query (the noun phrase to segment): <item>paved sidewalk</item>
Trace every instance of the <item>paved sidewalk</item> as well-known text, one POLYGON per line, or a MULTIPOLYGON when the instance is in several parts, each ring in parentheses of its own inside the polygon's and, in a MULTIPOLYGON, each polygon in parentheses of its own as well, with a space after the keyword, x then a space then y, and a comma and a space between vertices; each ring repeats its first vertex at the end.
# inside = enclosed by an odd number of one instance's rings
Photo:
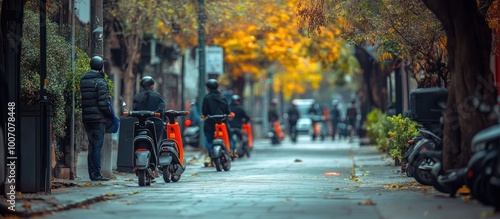
MULTIPOLYGON (((51 194, 16 194, 15 213, 3 208, 2 204, 8 204, 6 200, 2 195, 0 198, 0 219, 5 212, 9 212, 3 217, 10 218, 25 218, 43 216, 54 212, 72 209, 73 208, 83 208, 91 204, 119 197, 108 188, 126 182, 137 182, 137 177, 132 173, 116 172, 116 162, 118 149, 113 147, 112 154, 113 175, 117 177, 108 181, 99 182, 90 180, 88 176, 87 163, 87 151, 82 151, 78 154, 77 171, 75 180, 71 180, 55 179, 51 182, 52 186, 51 194)), ((185 155, 188 165, 193 164, 201 165, 206 156, 202 150, 187 145, 185 151, 185 155)))
MULTIPOLYGON (((375 205, 379 212, 378 218, 459 218, 500 218, 500 214, 493 214, 493 208, 482 205, 476 201, 467 199, 467 195, 453 199, 435 192, 431 187, 419 186, 413 179, 402 176, 399 171, 400 167, 395 167, 392 160, 386 155, 377 151, 374 146, 362 146, 354 147, 351 157, 353 164, 352 168, 357 181, 370 183, 360 183, 359 185, 371 189, 367 191, 374 191, 373 197, 357 204, 362 205, 375 205), (393 194, 379 194, 380 188, 405 192, 404 196, 393 194), (421 201, 423 196, 425 197, 425 201, 421 201), (479 217, 477 212, 482 212, 479 217)), ((23 218, 48 215, 52 212, 61 211, 76 208, 86 208, 90 204, 118 198, 122 196, 129 195, 130 191, 120 191, 116 185, 124 183, 136 183, 136 176, 130 173, 121 173, 115 172, 117 179, 104 182, 92 182, 87 178, 85 153, 80 153, 77 174, 78 178, 73 181, 64 181, 58 180, 54 182, 63 184, 67 187, 52 190, 52 194, 47 195, 39 194, 19 194, 16 200, 16 214, 5 218, 23 218)), ((186 153, 186 159, 189 165, 202 165, 204 156, 200 151, 187 148, 186 153)), ((268 140, 261 140, 256 145, 265 145, 270 144, 268 140)), ((0 199, 0 203, 5 203, 4 199, 0 199)))

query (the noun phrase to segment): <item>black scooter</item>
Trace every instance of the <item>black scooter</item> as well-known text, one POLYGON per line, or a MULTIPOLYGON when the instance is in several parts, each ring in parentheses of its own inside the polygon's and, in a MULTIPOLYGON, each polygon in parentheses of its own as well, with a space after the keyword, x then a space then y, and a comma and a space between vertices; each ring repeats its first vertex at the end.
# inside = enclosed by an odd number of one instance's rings
POLYGON ((226 114, 222 115, 215 115, 201 116, 205 119, 213 119, 216 121, 215 128, 214 139, 212 142, 212 149, 209 154, 211 158, 215 165, 217 171, 229 171, 231 168, 231 163, 232 159, 230 155, 230 145, 229 136, 226 125, 224 121, 225 119, 234 117, 234 114, 227 115, 226 114))
POLYGON ((150 186, 155 177, 158 165, 157 152, 157 139, 155 129, 155 123, 147 119, 151 117, 161 117, 160 113, 153 111, 144 111, 132 111, 124 112, 123 115, 127 117, 134 117, 139 120, 134 124, 133 136, 134 134, 133 147, 134 157, 133 161, 134 171, 138 177, 138 186, 150 186))
POLYGON ((163 178, 166 183, 173 182, 177 182, 180 180, 181 174, 185 171, 186 167, 186 162, 184 156, 184 148, 183 141, 182 137, 180 133, 180 126, 176 119, 179 116, 183 116, 189 114, 189 111, 185 111, 165 110, 164 114, 168 121, 166 125, 166 138, 162 140, 159 146, 159 153, 158 159, 159 161, 158 168, 162 170, 163 178))
POLYGON ((439 160, 433 159, 420 152, 425 151, 438 151, 442 150, 442 141, 440 137, 429 131, 424 129, 420 129, 418 135, 414 138, 418 141, 409 151, 407 156, 408 164, 407 171, 414 177, 416 181, 423 185, 433 185, 435 182, 435 178, 431 172, 434 164, 439 160))

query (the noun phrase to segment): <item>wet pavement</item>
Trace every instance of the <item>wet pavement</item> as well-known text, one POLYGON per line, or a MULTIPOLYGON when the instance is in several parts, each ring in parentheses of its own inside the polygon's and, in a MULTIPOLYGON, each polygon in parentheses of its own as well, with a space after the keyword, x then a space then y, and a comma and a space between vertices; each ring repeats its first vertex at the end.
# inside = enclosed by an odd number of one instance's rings
POLYGON ((300 136, 298 144, 293 144, 286 140, 280 145, 272 147, 266 139, 256 141, 252 157, 234 160, 230 172, 216 172, 214 167, 204 167, 202 160, 204 155, 198 150, 186 150, 186 158, 190 161, 186 171, 178 183, 165 183, 160 176, 151 187, 138 187, 135 174, 115 172, 117 179, 104 182, 92 182, 87 179, 85 153, 79 153, 78 178, 73 181, 56 181, 63 188, 53 189, 51 194, 19 194, 16 200, 16 215, 5 216, 22 218, 33 217, 56 218, 183 218, 378 218, 382 219, 399 218, 500 218, 500 214, 494 214, 492 207, 482 205, 466 196, 451 198, 436 191, 431 187, 421 186, 412 179, 404 176, 400 173, 400 167, 393 165, 394 161, 371 146, 360 146, 358 142, 338 141, 311 142, 307 136, 300 136))

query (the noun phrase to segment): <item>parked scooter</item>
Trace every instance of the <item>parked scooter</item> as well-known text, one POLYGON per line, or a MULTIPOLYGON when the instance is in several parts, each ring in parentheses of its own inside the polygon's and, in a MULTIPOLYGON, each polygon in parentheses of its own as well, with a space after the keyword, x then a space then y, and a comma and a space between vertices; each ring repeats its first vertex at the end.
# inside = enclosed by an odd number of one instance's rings
POLYGON ((419 128, 419 133, 415 137, 408 141, 408 149, 403 157, 403 162, 405 165, 404 169, 407 177, 413 177, 413 169, 414 169, 412 165, 410 165, 409 160, 410 154, 412 154, 415 150, 416 144, 424 137, 422 133, 421 134, 420 130, 419 128))
POLYGON ((134 130, 133 134, 134 136, 133 145, 134 157, 133 161, 134 171, 138 177, 138 186, 150 186, 155 177, 158 165, 157 152, 157 140, 154 123, 147 119, 151 117, 160 117, 160 113, 153 111, 129 111, 123 113, 124 116, 137 118, 139 120, 134 125, 134 130))
POLYGON ((184 143, 187 145, 189 145, 195 147, 199 147, 199 145, 200 129, 199 124, 193 124, 192 125, 191 120, 186 120, 185 123, 186 128, 185 128, 182 135, 184 139, 184 143))
POLYGON ((486 205, 491 205, 498 209, 500 206, 500 187, 497 180, 499 175, 500 151, 500 124, 497 124, 482 131, 475 135, 472 141, 472 150, 474 154, 469 161, 467 167, 462 169, 466 169, 466 178, 465 183, 471 191, 471 196, 486 205))
POLYGON ((216 122, 215 126, 214 139, 212 142, 212 150, 210 153, 211 158, 215 165, 217 171, 229 171, 231 167, 231 162, 232 160, 230 156, 230 149, 231 151, 229 137, 226 124, 224 122, 225 119, 234 117, 234 113, 227 115, 226 114, 222 115, 211 115, 203 116, 202 114, 202 119, 214 119, 216 122))
POLYGON ((166 125, 166 138, 160 143, 159 150, 159 168, 162 170, 163 178, 166 183, 173 182, 177 182, 180 180, 181 174, 185 171, 186 167, 186 162, 184 156, 184 149, 182 137, 180 133, 180 127, 179 123, 175 119, 179 116, 183 116, 189 114, 189 111, 185 111, 165 110, 163 115, 168 119, 168 123, 166 125))
MULTIPOLYGON (((500 187, 493 185, 491 181, 500 156, 500 123, 479 132, 474 136, 471 142, 472 151, 473 155, 469 161, 466 167, 461 168, 447 172, 443 172, 439 162, 433 169, 433 174, 438 180, 439 186, 445 187, 449 194, 453 197, 459 188, 465 185, 469 188, 471 195, 485 205, 492 205, 499 210, 500 206, 500 197, 500 187)), ((495 113, 498 119, 500 114, 498 106, 494 106, 491 113, 495 113)))
POLYGON ((410 173, 414 177, 416 181, 423 185, 432 185, 435 180, 431 173, 432 167, 435 162, 422 154, 421 151, 438 151, 442 150, 442 138, 427 130, 423 129, 419 129, 419 132, 417 136, 413 138, 414 142, 414 146, 409 149, 407 153, 407 170, 407 174, 410 173), (417 141, 415 144, 415 139, 417 141))

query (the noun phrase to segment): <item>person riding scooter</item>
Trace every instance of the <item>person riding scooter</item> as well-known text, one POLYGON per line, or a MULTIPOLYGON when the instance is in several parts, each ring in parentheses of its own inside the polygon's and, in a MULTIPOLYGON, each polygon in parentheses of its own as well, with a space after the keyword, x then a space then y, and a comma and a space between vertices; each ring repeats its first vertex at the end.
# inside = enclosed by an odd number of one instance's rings
MULTIPOLYGON (((163 111, 166 105, 162 97, 159 93, 154 90, 154 86, 155 82, 151 76, 146 76, 141 79, 140 84, 143 90, 134 97, 133 108, 134 111, 144 110, 153 111, 157 111, 163 114, 163 111)), ((160 142, 164 137, 165 130, 165 126, 162 118, 165 118, 163 116, 159 117, 153 117, 148 119, 153 121, 155 125, 155 130, 157 138, 157 142, 160 142)))
MULTIPOLYGON (((251 119, 241 105, 241 99, 239 95, 232 95, 231 100, 230 111, 234 113, 235 117, 229 120, 229 123, 232 131, 238 135, 241 140, 241 130, 244 122, 252 121, 251 120, 251 119)), ((231 137, 231 148, 233 153, 234 153, 235 145, 235 141, 234 143, 231 137)))
MULTIPOLYGON (((229 115, 230 113, 229 106, 225 97, 221 93, 218 89, 218 83, 216 79, 210 79, 205 83, 208 93, 204 96, 202 104, 202 116, 215 115, 225 115, 223 114, 229 115)), ((217 121, 210 119, 204 122, 205 145, 210 158, 212 157, 211 153, 212 149, 212 143, 214 139, 215 125, 217 121)))

